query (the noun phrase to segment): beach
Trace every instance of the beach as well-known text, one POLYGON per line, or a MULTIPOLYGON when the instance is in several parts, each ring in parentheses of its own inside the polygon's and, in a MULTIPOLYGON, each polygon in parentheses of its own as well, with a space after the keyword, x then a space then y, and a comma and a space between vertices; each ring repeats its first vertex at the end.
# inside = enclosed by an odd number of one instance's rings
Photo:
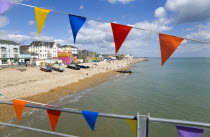
MULTIPOLYGON (((64 68, 67 66, 62 66, 65 70, 63 73, 54 71, 50 72, 44 72, 38 69, 40 67, 26 67, 27 70, 22 72, 16 68, 8 69, 4 69, 0 71, 0 79, 1 77, 0 86, 0 93, 4 95, 1 99, 1 101, 10 101, 14 98, 22 99, 37 102, 44 103, 48 103, 56 100, 67 95, 71 94, 86 88, 93 87, 108 80, 111 77, 119 73, 114 71, 115 70, 123 69, 121 70, 129 69, 129 64, 143 61, 145 59, 141 58, 140 59, 130 60, 129 61, 125 60, 117 60, 108 62, 88 63, 83 64, 91 67, 88 69, 75 70, 64 68)), ((0 108, 1 108, 0 119, 2 121, 7 121, 16 116, 12 106, 5 105, 1 105, 0 108)), ((26 111, 29 109, 25 109, 26 111)))

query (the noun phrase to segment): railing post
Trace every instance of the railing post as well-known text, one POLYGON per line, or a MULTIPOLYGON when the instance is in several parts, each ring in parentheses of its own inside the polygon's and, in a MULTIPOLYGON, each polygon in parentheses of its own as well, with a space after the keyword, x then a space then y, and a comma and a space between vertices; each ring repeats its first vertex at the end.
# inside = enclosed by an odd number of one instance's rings
POLYGON ((149 123, 148 116, 143 115, 139 115, 139 113, 137 113, 137 137, 148 137, 148 132, 149 128, 148 125, 149 123))

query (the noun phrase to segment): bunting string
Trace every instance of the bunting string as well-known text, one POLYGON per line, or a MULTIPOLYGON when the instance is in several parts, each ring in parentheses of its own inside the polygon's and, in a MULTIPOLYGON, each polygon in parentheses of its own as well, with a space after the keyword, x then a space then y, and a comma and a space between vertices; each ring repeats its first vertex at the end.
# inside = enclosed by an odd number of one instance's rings
MULTIPOLYGON (((2 95, 1 93, 0 96, 0 97, 4 97, 11 100, 15 100, 13 99, 19 100, 26 101, 26 102, 39 105, 53 107, 58 107, 59 109, 60 106, 51 105, 42 103, 35 102, 21 99, 15 98, 10 97, 2 95)), ((69 108, 65 108, 61 107, 64 109, 68 109, 69 108)), ((73 110, 77 110, 79 109, 75 109, 73 110)))
MULTIPOLYGON (((63 14, 71 15, 83 18, 88 18, 86 19, 94 20, 107 23, 113 23, 111 22, 99 19, 92 18, 83 16, 70 13, 67 13, 59 11, 53 10, 49 10, 51 11, 63 14)), ((137 29, 150 32, 153 33, 157 33, 159 34, 160 32, 155 31, 142 28, 132 26, 128 25, 123 25, 126 26, 131 27, 137 29)), ((210 44, 210 42, 207 42, 193 39, 182 37, 183 38, 187 40, 198 42, 206 44, 210 44)), ((10 2, 12 3, 20 5, 29 7, 33 8, 37 7, 35 6, 29 5, 21 3, 15 2, 10 2)), ((36 8, 40 8, 42 7, 38 7, 36 8)), ((118 25, 122 25, 124 24, 120 24, 118 25)), ((172 35, 170 36, 174 36, 176 35, 172 35)), ((42 8, 45 9, 47 8, 42 8)), ((161 33, 164 34, 166 33, 161 33)), ((170 34, 165 34, 168 35, 170 34)))

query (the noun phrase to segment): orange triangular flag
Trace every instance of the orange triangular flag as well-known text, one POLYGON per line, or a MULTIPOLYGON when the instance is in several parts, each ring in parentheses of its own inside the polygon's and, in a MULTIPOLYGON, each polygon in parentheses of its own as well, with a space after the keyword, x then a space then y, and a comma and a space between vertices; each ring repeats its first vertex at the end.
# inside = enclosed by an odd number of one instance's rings
POLYGON ((29 103, 28 102, 20 100, 14 99, 13 102, 14 110, 15 110, 18 121, 19 122, 20 122, 22 114, 22 112, 24 108, 25 104, 29 103))
POLYGON ((161 65, 163 65, 172 54, 184 39, 184 38, 173 36, 159 33, 160 46, 161 54, 161 61, 162 59, 161 65))
POLYGON ((128 34, 132 28, 132 27, 127 26, 114 23, 111 23, 112 31, 113 31, 113 35, 115 43, 116 54, 118 52, 121 46, 126 38, 128 34))
POLYGON ((51 124, 52 131, 54 131, 56 127, 57 123, 61 113, 61 111, 51 110, 47 110, 49 119, 51 124))

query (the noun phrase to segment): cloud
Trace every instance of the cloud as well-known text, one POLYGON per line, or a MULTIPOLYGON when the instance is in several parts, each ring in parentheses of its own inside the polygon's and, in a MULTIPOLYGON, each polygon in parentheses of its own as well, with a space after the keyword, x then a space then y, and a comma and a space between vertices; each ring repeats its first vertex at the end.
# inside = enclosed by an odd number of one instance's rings
POLYGON ((82 4, 79 9, 84 9, 84 6, 82 4))
POLYGON ((29 21, 28 22, 29 27, 30 26, 35 24, 35 21, 31 20, 29 21))
POLYGON ((64 45, 68 45, 70 42, 68 40, 56 39, 53 41, 58 44, 64 45))
POLYGON ((59 40, 59 41, 50 36, 39 35, 37 34, 38 33, 32 32, 28 35, 24 35, 18 33, 20 32, 16 31, 12 31, 0 30, 0 39, 2 39, 14 41, 21 44, 31 43, 33 41, 54 41, 58 43, 61 42, 63 42, 59 44, 65 43, 65 41, 59 40))
POLYGON ((165 9, 174 13, 174 16, 177 23, 185 23, 199 21, 204 21, 210 19, 210 0, 167 0, 166 4, 165 5, 165 9))
MULTIPOLYGON (((76 45, 78 45, 79 49, 85 49, 89 50, 96 51, 99 53, 113 53, 115 52, 115 48, 114 44, 113 35, 111 27, 112 26, 108 23, 103 23, 91 20, 87 22, 87 23, 80 31, 77 36, 77 41, 76 45)), ((142 51, 142 47, 147 47, 145 46, 149 45, 156 35, 153 33, 147 31, 139 30, 133 28, 130 32, 128 36, 122 46, 119 52, 120 53, 129 53, 135 55, 139 55, 137 54, 141 53, 141 55, 147 55, 142 51)), ((133 24, 129 24, 129 25, 137 27, 139 27, 147 29, 154 31, 162 32, 163 31, 171 30, 172 29, 165 24, 160 23, 160 22, 156 20, 152 22, 144 21, 133 24)))
POLYGON ((198 40, 203 41, 209 42, 210 44, 210 22, 204 25, 203 23, 201 26, 201 24, 197 26, 197 31, 195 32, 189 33, 191 34, 186 35, 186 38, 198 40))
MULTIPOLYGON (((104 23, 91 20, 90 19, 81 29, 77 36, 77 40, 76 45, 80 50, 87 49, 85 50, 95 51, 98 53, 115 53, 115 47, 113 37, 112 29, 110 24, 108 23, 104 23)), ((160 55, 159 54, 159 48, 155 48, 151 45, 151 41, 156 40, 157 35, 153 33, 147 31, 139 30, 133 28, 130 32, 128 36, 122 46, 119 52, 120 53, 129 53, 138 56, 148 56, 148 54, 156 56, 160 55)), ((5 35, 0 35, 0 40, 1 39, 5 39, 15 41, 21 44, 28 44, 35 40, 52 41, 54 41, 62 45, 67 44, 73 44, 73 38, 72 36, 68 39, 58 39, 51 36, 39 35, 35 32, 32 32, 28 35, 21 35, 20 32, 15 31, 11 31, 1 30, 0 34, 2 33, 5 35)), ((164 31, 171 30, 171 27, 168 26, 168 24, 164 24, 159 21, 159 19, 156 20, 152 22, 146 21, 140 22, 133 24, 128 24, 128 25, 142 28, 160 32, 164 31)), ((70 29, 70 36, 72 33, 70 29)))
MULTIPOLYGON (((173 56, 176 57, 210 57, 210 44, 208 44, 197 42, 189 40, 184 40, 180 46, 179 46, 177 50, 173 56)), ((194 28, 195 30, 194 32, 187 34, 189 35, 184 36, 189 39, 192 39, 200 41, 208 42, 210 43, 210 22, 205 24, 199 25, 198 25, 194 28)))
POLYGON ((30 37, 26 35, 19 35, 9 34, 8 37, 9 40, 13 40, 19 43, 22 43, 24 41, 30 40, 30 37))
POLYGON ((9 20, 7 16, 0 16, 0 27, 3 27, 9 24, 9 20))
POLYGON ((166 11, 164 7, 160 7, 156 9, 155 12, 155 17, 159 18, 167 16, 166 15, 166 11))
POLYGON ((136 0, 108 0, 108 2, 113 4, 118 2, 119 3, 127 4, 136 0))
POLYGON ((18 43, 21 43, 25 41, 30 40, 30 37, 26 35, 17 34, 20 32, 16 31, 12 31, 0 30, 0 39, 9 40, 14 41, 18 43))

